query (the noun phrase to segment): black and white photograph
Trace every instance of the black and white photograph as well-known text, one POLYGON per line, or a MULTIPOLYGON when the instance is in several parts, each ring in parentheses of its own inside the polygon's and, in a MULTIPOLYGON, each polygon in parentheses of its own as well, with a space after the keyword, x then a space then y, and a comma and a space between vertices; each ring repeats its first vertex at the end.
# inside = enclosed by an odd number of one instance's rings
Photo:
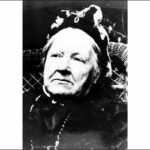
POLYGON ((150 10, 150 1, 148 1, 102 0, 30 0, 4 1, 0 1, 0 66, 1 70, 0 77, 0 149, 33 150, 120 150, 150 149, 150 108, 149 88, 150 82, 149 60, 150 53, 149 48, 150 22, 149 18, 150 10))
POLYGON ((23 149, 27 149, 34 150, 39 149, 52 150, 75 150, 79 149, 88 150, 98 150, 102 149, 115 150, 126 150, 128 146, 128 136, 127 132, 128 124, 128 39, 127 13, 128 13, 127 1, 64 1, 56 1, 52 0, 46 1, 39 1, 23 1, 23 78, 23 130, 23 149))

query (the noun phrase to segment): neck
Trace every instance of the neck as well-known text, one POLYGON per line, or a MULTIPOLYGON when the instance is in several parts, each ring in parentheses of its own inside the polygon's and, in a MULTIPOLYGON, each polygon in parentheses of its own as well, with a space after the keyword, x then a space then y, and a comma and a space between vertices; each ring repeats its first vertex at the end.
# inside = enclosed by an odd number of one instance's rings
POLYGON ((70 106, 70 107, 72 106, 73 107, 77 106, 78 107, 83 105, 89 103, 90 99, 90 96, 89 95, 85 96, 79 96, 81 97, 77 96, 79 97, 72 96, 60 95, 55 95, 48 93, 45 87, 43 85, 43 91, 47 98, 48 96, 53 102, 53 104, 57 103, 60 104, 60 103, 66 106, 70 106))

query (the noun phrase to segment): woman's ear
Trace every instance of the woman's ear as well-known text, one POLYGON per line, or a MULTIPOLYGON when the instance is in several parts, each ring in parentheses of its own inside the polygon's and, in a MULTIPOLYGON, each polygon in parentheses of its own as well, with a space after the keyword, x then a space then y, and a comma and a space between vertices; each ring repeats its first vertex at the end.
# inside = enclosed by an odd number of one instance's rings
POLYGON ((41 64, 43 67, 43 69, 45 64, 46 58, 46 56, 43 56, 41 59, 41 64))

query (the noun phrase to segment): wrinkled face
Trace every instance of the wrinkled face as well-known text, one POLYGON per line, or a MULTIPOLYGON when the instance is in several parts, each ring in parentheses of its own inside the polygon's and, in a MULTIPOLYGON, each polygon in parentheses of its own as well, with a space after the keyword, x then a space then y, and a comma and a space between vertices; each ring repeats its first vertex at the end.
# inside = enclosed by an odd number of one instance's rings
POLYGON ((44 74, 44 86, 47 92, 54 95, 67 95, 71 96, 73 95, 77 97, 82 95, 86 95, 89 92, 92 85, 96 80, 99 75, 97 67, 97 57, 92 47, 96 45, 96 44, 92 38, 84 32, 82 30, 70 28, 66 28, 58 32, 53 38, 50 49, 48 51, 45 63, 44 74))

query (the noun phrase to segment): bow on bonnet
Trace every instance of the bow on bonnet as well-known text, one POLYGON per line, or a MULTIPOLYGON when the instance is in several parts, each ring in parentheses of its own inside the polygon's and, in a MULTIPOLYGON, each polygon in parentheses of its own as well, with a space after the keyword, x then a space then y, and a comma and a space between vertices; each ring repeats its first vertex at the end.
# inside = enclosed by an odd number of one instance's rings
MULTIPOLYGON (((61 10, 62 13, 65 13, 66 17, 65 15, 66 18, 72 16, 70 15, 75 15, 74 19, 74 23, 78 23, 80 20, 80 18, 84 18, 88 11, 90 11, 90 9, 95 9, 95 13, 93 15, 93 20, 90 21, 93 21, 93 25, 99 29, 100 35, 103 40, 106 35, 108 38, 108 35, 104 28, 100 25, 102 24, 100 24, 103 18, 102 12, 100 7, 92 4, 93 5, 91 5, 88 7, 80 11, 77 11, 73 12, 75 11, 65 10, 61 10)), ((65 18, 58 16, 57 17, 55 21, 51 26, 51 29, 58 28, 59 28, 59 26, 63 23, 65 18)))

